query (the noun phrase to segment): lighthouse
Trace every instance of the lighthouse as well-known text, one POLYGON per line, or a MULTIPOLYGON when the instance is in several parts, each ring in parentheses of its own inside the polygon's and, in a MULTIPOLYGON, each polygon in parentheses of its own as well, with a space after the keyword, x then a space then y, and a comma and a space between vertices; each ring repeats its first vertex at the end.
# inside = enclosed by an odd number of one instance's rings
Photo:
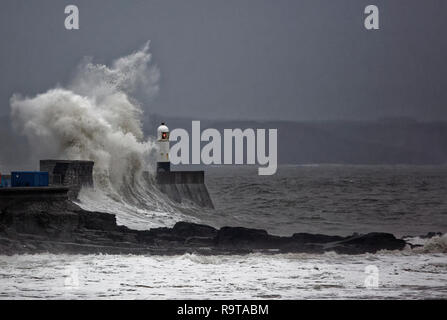
POLYGON ((157 128, 157 143, 158 147, 157 162, 157 172, 168 172, 170 171, 169 148, 170 150, 169 141, 169 129, 164 122, 157 128))
POLYGON ((192 202, 202 207, 214 208, 212 201, 205 184, 205 175, 204 171, 181 171, 177 170, 171 171, 170 166, 169 151, 170 153, 169 137, 170 133, 168 127, 162 122, 161 124, 157 129, 157 142, 158 149, 156 158, 157 162, 156 182, 160 191, 168 196, 168 198, 177 203, 192 202))

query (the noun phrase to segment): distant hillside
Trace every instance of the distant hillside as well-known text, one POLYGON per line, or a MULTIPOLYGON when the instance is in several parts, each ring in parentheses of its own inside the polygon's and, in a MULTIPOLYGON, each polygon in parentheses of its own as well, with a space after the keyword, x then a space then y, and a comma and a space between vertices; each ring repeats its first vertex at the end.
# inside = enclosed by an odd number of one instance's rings
MULTIPOLYGON (((426 123, 405 119, 384 119, 370 122, 350 121, 299 122, 273 121, 264 122, 246 121, 201 121, 202 130, 208 127, 213 127, 223 132, 223 128, 278 128, 278 162, 284 164, 334 163, 341 164, 447 164, 447 123, 443 122, 433 123, 426 123)), ((190 132, 191 124, 191 119, 171 118, 163 118, 158 115, 150 115, 145 117, 144 130, 147 135, 153 135, 160 122, 165 120, 171 129, 178 128, 183 128, 190 132)))
MULTIPOLYGON (((202 130, 210 127, 215 128, 223 132, 223 128, 278 128, 278 163, 285 164, 334 163, 339 164, 447 164, 447 122, 425 123, 405 119, 397 120, 384 120, 367 122, 347 121, 301 122, 271 121, 266 122, 244 121, 213 121, 209 120, 201 121, 202 130)), ((2 116, 0 120, 0 172, 8 172, 13 169, 38 169, 38 160, 31 157, 27 140, 13 130, 8 116, 2 116)), ((145 135, 154 135, 157 127, 161 121, 165 121, 171 129, 178 128, 183 128, 190 132, 191 124, 191 119, 162 117, 158 115, 145 115, 143 123, 145 135)))

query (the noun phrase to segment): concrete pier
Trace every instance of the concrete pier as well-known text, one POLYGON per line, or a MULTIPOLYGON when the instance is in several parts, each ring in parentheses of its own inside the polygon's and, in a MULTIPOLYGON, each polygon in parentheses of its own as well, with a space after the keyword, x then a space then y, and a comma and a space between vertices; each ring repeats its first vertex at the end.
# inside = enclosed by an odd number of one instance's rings
POLYGON ((26 204, 33 203, 50 203, 64 201, 68 200, 68 196, 69 188, 67 187, 9 187, 7 188, 0 188, 0 210, 12 207, 19 207, 26 204))
MULTIPOLYGON (((17 203, 20 203, 21 199, 32 200, 52 201, 56 199, 67 197, 71 200, 77 199, 79 192, 83 186, 93 187, 93 161, 69 160, 40 160, 40 171, 48 172, 49 183, 49 187, 4 188, 0 188, 0 202, 8 204, 13 200, 17 203)), ((205 184, 205 176, 204 171, 158 171, 156 174, 156 181, 158 188, 172 200, 178 203, 187 203, 188 201, 204 208, 215 208, 205 184)))
POLYGON ((156 181, 159 188, 165 194, 172 200, 178 203, 191 202, 202 207, 214 208, 212 201, 205 184, 204 171, 171 171, 171 166, 169 157, 170 145, 169 137, 170 133, 169 129, 163 121, 157 129, 157 160, 156 181))
POLYGON ((204 171, 162 171, 157 173, 156 180, 160 190, 168 196, 172 200, 179 203, 182 203, 186 201, 190 201, 202 207, 211 208, 215 208, 205 184, 204 171))
POLYGON ((71 160, 40 160, 40 171, 49 172, 49 182, 50 186, 66 186, 70 188, 68 196, 69 195, 70 199, 76 199, 80 190, 84 186, 93 187, 93 169, 94 163, 93 161, 71 160))

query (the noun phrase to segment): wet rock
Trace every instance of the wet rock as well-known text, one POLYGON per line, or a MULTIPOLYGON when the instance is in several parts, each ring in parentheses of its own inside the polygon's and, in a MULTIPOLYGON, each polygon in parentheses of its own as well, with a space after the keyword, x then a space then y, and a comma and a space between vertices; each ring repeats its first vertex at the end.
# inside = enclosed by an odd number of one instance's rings
POLYGON ((427 234, 419 236, 420 238, 425 239, 430 239, 436 236, 440 236, 444 235, 440 232, 428 232, 427 234))
POLYGON ((88 229, 106 230, 110 231, 117 230, 116 218, 115 215, 99 212, 91 212, 83 210, 78 210, 75 212, 79 217, 79 227, 82 227, 88 229))
POLYGON ((297 233, 293 234, 292 238, 297 241, 307 243, 326 243, 336 241, 340 241, 344 239, 343 237, 339 236, 334 236, 319 234, 300 233, 297 233))
POLYGON ((190 237, 186 239, 185 238, 184 244, 185 246, 202 247, 210 247, 210 248, 214 246, 214 241, 215 241, 213 237, 190 237))
POLYGON ((333 250, 339 253, 355 254, 368 253, 375 253, 380 250, 401 250, 405 247, 406 243, 404 240, 398 239, 392 234, 384 233, 369 233, 364 235, 356 235, 348 238, 344 240, 333 243, 328 244, 325 248, 327 250, 333 250))
POLYGON ((191 252, 203 254, 242 254, 261 251, 266 253, 295 252, 321 253, 327 251, 335 251, 341 253, 356 254, 381 250, 402 250, 407 242, 385 233, 374 233, 345 237, 303 233, 297 233, 290 237, 284 237, 269 235, 266 230, 237 227, 224 227, 218 230, 210 226, 186 222, 178 222, 171 228, 155 228, 144 231, 133 230, 126 227, 117 225, 115 216, 107 213, 86 211, 71 202, 60 202, 49 204, 32 203, 15 207, 4 207, 0 211, 0 254, 37 253, 41 252, 86 254, 91 253, 130 254, 165 254, 170 255, 191 252))
POLYGON ((172 229, 172 232, 177 236, 186 238, 189 237, 203 237, 214 238, 217 234, 218 231, 214 228, 210 226, 205 225, 186 222, 177 222, 172 229))
POLYGON ((228 246, 232 247, 239 246, 245 247, 248 246, 257 247, 261 247, 266 245, 269 239, 269 235, 265 230, 257 229, 252 229, 241 227, 222 227, 217 233, 215 240, 216 245, 221 247, 224 246, 228 246))

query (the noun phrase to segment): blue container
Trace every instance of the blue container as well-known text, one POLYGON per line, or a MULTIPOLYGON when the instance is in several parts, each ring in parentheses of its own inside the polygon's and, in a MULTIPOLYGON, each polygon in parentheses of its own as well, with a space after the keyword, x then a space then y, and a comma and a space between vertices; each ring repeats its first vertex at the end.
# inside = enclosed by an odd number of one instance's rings
POLYGON ((1 178, 0 187, 4 188, 12 186, 11 185, 11 179, 7 177, 2 175, 1 178))
POLYGON ((48 172, 30 171, 18 171, 14 172, 11 172, 11 187, 32 187, 49 186, 49 179, 48 172))

